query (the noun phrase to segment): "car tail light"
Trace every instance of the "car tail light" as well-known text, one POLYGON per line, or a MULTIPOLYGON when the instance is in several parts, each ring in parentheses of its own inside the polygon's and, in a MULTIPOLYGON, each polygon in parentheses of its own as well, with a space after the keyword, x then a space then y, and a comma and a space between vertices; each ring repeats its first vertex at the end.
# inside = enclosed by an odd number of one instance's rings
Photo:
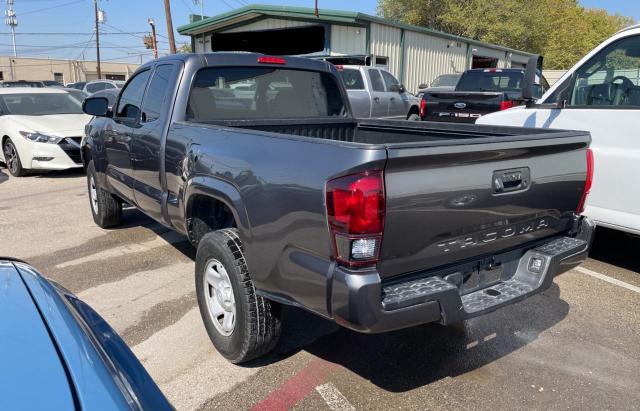
POLYGON ((577 209, 577 214, 582 214, 584 211, 586 201, 589 193, 592 186, 594 170, 594 158, 592 150, 590 148, 586 150, 587 169, 587 173, 584 190, 581 197, 580 202, 577 209))
POLYGON ((426 102, 423 95, 423 99, 420 101, 420 105, 419 114, 422 120, 423 119, 426 117, 426 102))
POLYGON ((257 62, 263 64, 276 64, 283 65, 286 63, 285 59, 281 57, 264 56, 257 58, 257 62))
POLYGON ((516 102, 512 100, 504 100, 506 101, 501 101, 500 106, 500 111, 509 109, 516 106, 516 102))
POLYGON ((351 267, 357 267, 375 265, 378 259, 384 223, 385 207, 385 198, 383 172, 378 170, 354 174, 330 180, 326 183, 326 204, 328 221, 334 248, 334 255, 339 264, 351 267))
POLYGON ((342 65, 335 65, 336 69, 340 71, 344 70, 344 66, 342 65))

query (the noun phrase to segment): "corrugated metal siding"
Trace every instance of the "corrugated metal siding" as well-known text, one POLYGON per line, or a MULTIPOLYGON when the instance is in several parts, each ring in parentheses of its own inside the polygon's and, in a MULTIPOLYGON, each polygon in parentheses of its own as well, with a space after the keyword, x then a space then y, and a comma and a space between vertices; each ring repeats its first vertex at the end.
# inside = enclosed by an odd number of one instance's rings
POLYGON ((552 85, 558 81, 566 72, 566 70, 543 70, 543 74, 546 79, 550 85, 552 85))
POLYGON ((332 55, 365 54, 366 52, 366 28, 350 26, 332 25, 331 30, 330 51, 332 55))
POLYGON ((211 35, 207 35, 203 37, 204 36, 200 35, 196 37, 195 37, 194 41, 195 45, 195 49, 194 52, 197 53, 202 53, 209 52, 212 50, 211 45, 211 35))
POLYGON ((425 83, 430 83, 439 75, 465 71, 466 67, 466 54, 467 50, 466 43, 457 42, 415 32, 405 31, 405 77, 401 80, 409 91, 417 91, 419 84, 425 83))
POLYGON ((375 23, 371 23, 370 48, 370 53, 377 55, 385 56, 389 56, 389 68, 391 73, 398 77, 400 73, 400 66, 401 30, 396 28, 375 23))
POLYGON ((269 18, 244 25, 239 26, 234 28, 222 31, 224 33, 229 33, 249 31, 253 31, 273 29, 307 26, 314 25, 313 23, 292 20, 269 18))

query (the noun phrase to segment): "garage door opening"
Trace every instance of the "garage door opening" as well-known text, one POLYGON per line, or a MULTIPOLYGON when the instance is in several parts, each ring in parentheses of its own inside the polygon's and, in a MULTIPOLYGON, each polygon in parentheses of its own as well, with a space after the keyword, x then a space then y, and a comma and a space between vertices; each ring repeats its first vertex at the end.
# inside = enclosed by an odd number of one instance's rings
POLYGON ((299 55, 323 52, 325 48, 325 26, 309 26, 305 27, 226 33, 213 33, 211 42, 212 46, 212 51, 241 51, 254 52, 272 55, 299 55))
POLYGON ((481 68, 496 68, 498 63, 498 59, 495 58, 479 56, 473 55, 472 58, 472 69, 481 68))

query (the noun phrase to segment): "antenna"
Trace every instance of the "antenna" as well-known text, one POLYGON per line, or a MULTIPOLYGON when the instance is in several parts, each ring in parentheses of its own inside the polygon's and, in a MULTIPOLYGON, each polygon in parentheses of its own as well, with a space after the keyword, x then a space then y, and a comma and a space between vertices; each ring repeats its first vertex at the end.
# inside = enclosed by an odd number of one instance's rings
POLYGON ((8 8, 5 12, 5 24, 11 28, 12 35, 12 39, 13 51, 14 57, 17 57, 16 41, 15 34, 15 29, 18 25, 17 17, 15 11, 13 10, 14 0, 6 0, 7 6, 8 8))

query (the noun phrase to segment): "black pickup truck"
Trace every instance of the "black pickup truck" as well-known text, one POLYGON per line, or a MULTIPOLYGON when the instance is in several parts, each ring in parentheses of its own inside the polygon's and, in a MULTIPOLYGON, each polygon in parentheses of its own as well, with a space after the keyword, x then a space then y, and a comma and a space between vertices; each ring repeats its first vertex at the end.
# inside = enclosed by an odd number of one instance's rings
MULTIPOLYGON (((474 123, 479 117, 494 112, 508 109, 525 103, 522 94, 525 76, 525 69, 505 69, 490 68, 486 69, 471 69, 463 73, 454 90, 430 91, 423 93, 420 105, 420 119, 428 121, 474 123)), ((540 72, 537 72, 537 82, 541 89, 537 92, 540 96, 550 87, 540 72)))
POLYGON ((195 279, 198 301, 205 326, 216 348, 232 362, 246 361, 271 351, 280 336, 282 303, 301 307, 351 329, 367 333, 382 332, 429 322, 449 324, 489 312, 548 288, 554 276, 580 264, 588 254, 593 224, 579 215, 593 170, 587 161, 590 136, 585 132, 431 123, 354 119, 338 71, 329 63, 300 58, 231 53, 168 56, 141 66, 126 84, 111 111, 105 98, 87 98, 83 110, 96 117, 88 124, 81 151, 87 174, 90 204, 95 222, 103 228, 120 223, 123 203, 131 204, 164 225, 184 234, 197 248, 195 279))

